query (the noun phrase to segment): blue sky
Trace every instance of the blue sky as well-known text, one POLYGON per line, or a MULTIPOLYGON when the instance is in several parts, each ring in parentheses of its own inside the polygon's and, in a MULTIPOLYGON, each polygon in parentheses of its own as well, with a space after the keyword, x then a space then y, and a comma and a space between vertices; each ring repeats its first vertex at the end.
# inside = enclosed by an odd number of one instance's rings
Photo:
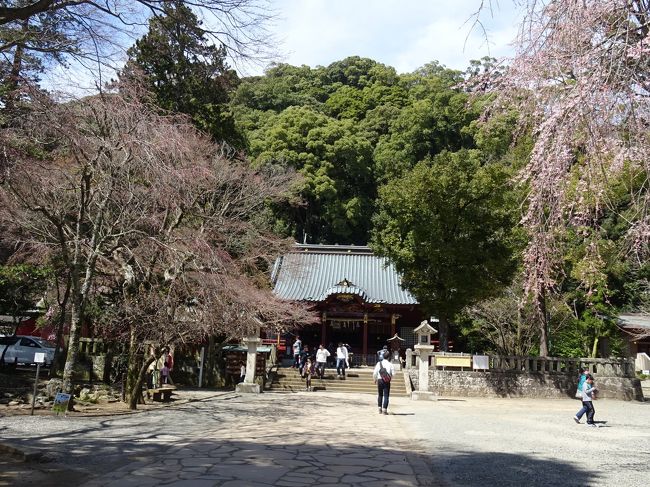
POLYGON ((279 48, 284 53, 283 61, 298 65, 305 64, 310 66, 325 65, 352 55, 368 57, 396 68, 398 72, 409 72, 435 59, 450 68, 463 69, 469 65, 469 60, 488 55, 495 57, 508 56, 512 50, 510 46, 515 37, 520 17, 513 1, 492 2, 492 12, 486 7, 480 15, 487 31, 487 41, 479 27, 472 28, 472 17, 481 4, 480 0, 460 0, 454 1, 432 0, 276 0, 271 2, 279 17, 272 30, 280 41, 279 48))
MULTIPOLYGON (((486 6, 479 16, 487 32, 473 24, 474 15, 481 4, 480 0, 269 0, 270 7, 276 12, 276 20, 268 29, 275 38, 280 61, 296 65, 324 66, 352 55, 367 57, 395 68, 399 73, 410 72, 435 59, 449 68, 464 70, 471 60, 488 55, 498 58, 512 54, 511 44, 515 37, 520 19, 520 13, 512 0, 484 0, 486 6)), ((77 96, 96 92, 97 67, 91 64, 89 70, 74 65, 56 69, 45 77, 43 84, 51 89, 64 91, 77 96)), ((240 66, 240 75, 263 74, 265 65, 240 66)), ((135 39, 124 36, 124 51, 116 56, 116 66, 121 65, 119 59, 125 59, 125 50, 135 39)), ((104 67, 102 75, 105 81, 116 75, 104 67)))

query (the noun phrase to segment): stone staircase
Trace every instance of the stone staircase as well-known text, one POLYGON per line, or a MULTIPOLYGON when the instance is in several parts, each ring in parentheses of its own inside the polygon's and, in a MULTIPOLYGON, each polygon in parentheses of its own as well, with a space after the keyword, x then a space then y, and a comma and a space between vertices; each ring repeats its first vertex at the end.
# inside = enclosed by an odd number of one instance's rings
MULTIPOLYGON (((315 393, 323 391, 332 392, 377 394, 377 388, 372 379, 373 367, 356 367, 347 370, 346 380, 337 379, 336 369, 326 369, 325 374, 322 380, 316 376, 312 377, 312 388, 315 393)), ((271 385, 267 390, 274 391, 294 392, 305 391, 305 380, 301 378, 297 369, 280 366, 273 374, 271 385)), ((403 371, 396 371, 391 384, 391 396, 407 396, 407 391, 403 371)))

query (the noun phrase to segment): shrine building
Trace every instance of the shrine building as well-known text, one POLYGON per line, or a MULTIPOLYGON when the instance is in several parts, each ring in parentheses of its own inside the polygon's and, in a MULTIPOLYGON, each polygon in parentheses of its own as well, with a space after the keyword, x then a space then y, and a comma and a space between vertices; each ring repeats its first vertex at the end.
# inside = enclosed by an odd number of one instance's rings
POLYGON ((403 346, 412 348, 416 341, 413 331, 423 319, 418 303, 414 297, 400 286, 400 276, 386 258, 374 255, 371 248, 364 246, 296 244, 293 250, 276 261, 272 276, 275 294, 283 299, 313 303, 320 316, 320 324, 305 327, 297 331, 304 344, 317 348, 320 343, 329 348, 339 342, 347 343, 351 346, 356 363, 375 363, 376 352, 387 344, 387 340, 397 334, 404 339, 403 346))

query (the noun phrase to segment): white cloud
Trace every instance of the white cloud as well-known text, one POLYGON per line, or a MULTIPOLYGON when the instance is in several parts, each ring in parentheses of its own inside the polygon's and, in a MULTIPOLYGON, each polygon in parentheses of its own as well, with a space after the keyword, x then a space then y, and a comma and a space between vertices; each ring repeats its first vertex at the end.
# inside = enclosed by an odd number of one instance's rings
POLYGON ((487 9, 481 17, 488 33, 488 43, 480 28, 472 26, 471 18, 481 3, 477 0, 460 0, 454 3, 442 0, 427 1, 409 0, 395 1, 389 0, 361 1, 347 0, 278 0, 274 5, 280 17, 274 29, 278 39, 283 40, 280 50, 285 53, 284 61, 292 64, 325 65, 352 55, 364 56, 394 67, 400 72, 411 71, 435 59, 451 68, 463 69, 469 65, 469 60, 489 55, 498 57, 510 54, 509 43, 514 39, 518 18, 516 10, 509 1, 496 8, 492 17, 487 9))

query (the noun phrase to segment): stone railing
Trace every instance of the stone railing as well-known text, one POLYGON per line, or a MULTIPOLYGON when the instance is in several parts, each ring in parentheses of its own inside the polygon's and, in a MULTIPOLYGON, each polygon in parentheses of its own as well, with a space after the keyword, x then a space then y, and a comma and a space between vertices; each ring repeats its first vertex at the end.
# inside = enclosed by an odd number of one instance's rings
POLYGON ((489 356, 490 370, 517 371, 531 373, 539 372, 544 373, 575 374, 581 368, 585 368, 592 374, 605 377, 626 377, 631 378, 635 377, 634 368, 634 359, 630 358, 571 358, 547 357, 489 356))
POLYGON ((105 355, 110 352, 115 355, 126 353, 127 344, 116 342, 108 342, 100 338, 82 338, 79 339, 79 352, 87 357, 94 356, 105 355))
MULTIPOLYGON (((572 358, 550 357, 520 356, 499 356, 489 355, 488 360, 489 366, 487 370, 494 371, 505 371, 525 373, 539 373, 577 375, 579 368, 586 368, 591 373, 598 376, 635 378, 635 360, 631 358, 572 358)), ((440 368, 442 363, 447 367, 451 366, 452 358, 465 360, 470 357, 466 354, 437 352, 432 356, 446 360, 435 360, 430 358, 430 367, 440 368)), ((419 352, 406 349, 406 369, 414 368, 416 364, 416 357, 419 352)))
POLYGON ((105 354, 107 350, 107 344, 104 340, 100 339, 88 338, 79 338, 79 353, 88 356, 93 356, 105 354))

